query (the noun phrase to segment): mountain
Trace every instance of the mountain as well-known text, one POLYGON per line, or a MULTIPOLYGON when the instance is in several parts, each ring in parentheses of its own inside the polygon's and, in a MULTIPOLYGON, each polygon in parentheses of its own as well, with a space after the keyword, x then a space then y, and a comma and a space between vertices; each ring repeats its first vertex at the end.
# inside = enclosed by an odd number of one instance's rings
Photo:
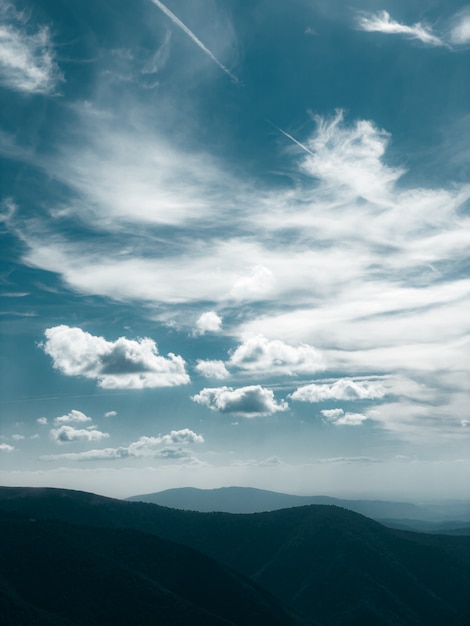
POLYGON ((117 624, 137 624, 141 626, 202 624, 209 626, 259 625, 294 626, 295 622, 269 594, 242 576, 195 550, 133 530, 85 527, 63 522, 37 519, 0 510, 0 611, 2 624, 16 626, 46 625, 51 626, 113 626, 117 624))
POLYGON ((376 500, 359 500, 341 499, 325 496, 301 496, 245 487, 226 487, 214 489, 200 489, 187 487, 166 490, 154 493, 132 496, 127 500, 153 503, 173 508, 203 512, 255 513, 315 504, 333 505, 348 509, 379 521, 383 520, 403 519, 419 521, 440 522, 459 520, 458 525, 463 527, 470 522, 470 502, 455 502, 438 505, 420 505, 404 502, 395 502, 376 500))
POLYGON ((392 529, 348 510, 328 505, 313 505, 255 514, 201 513, 175 510, 152 504, 115 500, 81 492, 47 489, 0 488, 0 509, 15 511, 37 519, 53 519, 107 529, 132 529, 141 531, 197 549, 254 581, 273 594, 287 607, 303 614, 308 621, 324 626, 388 625, 440 626, 468 617, 470 590, 470 537, 423 534, 392 529))

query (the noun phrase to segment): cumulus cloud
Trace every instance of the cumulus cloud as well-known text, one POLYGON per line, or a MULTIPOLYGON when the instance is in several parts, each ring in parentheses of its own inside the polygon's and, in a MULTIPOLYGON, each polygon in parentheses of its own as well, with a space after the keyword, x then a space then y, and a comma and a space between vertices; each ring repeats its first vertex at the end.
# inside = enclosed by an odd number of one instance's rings
POLYGON ((343 378, 331 383, 314 383, 300 387, 290 396, 294 400, 314 403, 329 400, 358 400, 377 399, 386 396, 386 389, 379 382, 359 381, 348 378, 343 378))
POLYGON ((259 385, 254 385, 234 389, 230 387, 208 388, 203 389, 200 393, 192 397, 192 401, 205 406, 212 410, 227 413, 236 414, 247 418, 272 414, 276 412, 289 410, 288 404, 282 399, 278 404, 275 399, 273 391, 265 388, 259 385))
POLYGON ((215 311, 209 311, 202 314, 198 319, 196 323, 198 334, 204 334, 207 332, 211 332, 216 333, 220 331, 222 326, 222 319, 215 311))
POLYGON ((20 441, 25 439, 25 436, 20 434, 13 434, 11 438, 15 441, 20 441))
POLYGON ((104 438, 108 438, 110 434, 92 428, 88 429, 77 429, 71 426, 63 425, 56 429, 51 429, 49 434, 51 439, 54 443, 61 444, 76 441, 98 441, 104 438))
POLYGON ((14 446, 4 443, 0 443, 0 452, 11 452, 15 449, 14 446))
POLYGON ((11 4, 1 1, 0 6, 0 81, 7 87, 13 90, 28 93, 48 94, 53 92, 58 84, 63 78, 55 58, 55 54, 50 35, 49 29, 44 25, 35 30, 29 25, 24 12, 16 12, 11 4))
POLYGON ((170 353, 167 358, 159 355, 156 343, 151 339, 147 338, 132 340, 121 337, 113 342, 107 341, 102 337, 92 335, 78 328, 62 325, 45 330, 46 341, 42 345, 43 350, 52 358, 54 367, 64 374, 70 376, 81 376, 97 380, 100 387, 111 389, 139 389, 151 387, 164 387, 187 384, 189 380, 182 357, 170 353))
POLYGON ((357 413, 345 412, 341 409, 334 409, 330 410, 322 410, 321 412, 325 419, 336 426, 346 425, 351 426, 357 426, 361 425, 364 421, 368 419, 368 416, 361 413, 357 413))
POLYGON ((207 378, 212 378, 221 380, 226 378, 230 376, 229 372, 226 368, 224 362, 219 360, 198 360, 195 369, 198 373, 207 378))
POLYGON ((336 426, 346 425, 349 426, 357 426, 361 425, 364 421, 368 419, 367 415, 360 413, 345 412, 341 409, 333 409, 331 410, 322 410, 321 412, 325 419, 336 426))
POLYGON ((229 361, 229 365, 251 372, 281 373, 285 375, 295 375, 299 373, 310 373, 325 369, 325 362, 321 353, 310 345, 291 346, 279 340, 269 340, 260 334, 246 339, 234 352, 229 361))
POLYGON ((114 448, 95 449, 77 453, 67 453, 55 455, 46 455, 41 457, 42 460, 100 461, 125 459, 129 458, 148 457, 156 457, 182 459, 192 459, 191 454, 183 447, 192 444, 200 444, 204 442, 204 437, 187 428, 179 430, 172 430, 170 433, 153 437, 143 436, 126 446, 114 448))
POLYGON ((413 39, 417 39, 425 44, 433 46, 441 46, 445 44, 440 38, 433 34, 431 29, 419 21, 411 26, 406 25, 393 20, 387 11, 383 10, 373 14, 363 13, 359 15, 357 22, 359 29, 369 32, 381 32, 387 34, 401 34, 413 39))
POLYGON ((41 417, 37 419, 36 422, 41 425, 47 425, 48 423, 48 421, 46 417, 41 417))
POLYGON ((88 422, 92 421, 90 417, 86 416, 83 412, 73 409, 68 414, 54 418, 54 423, 57 425, 73 423, 81 423, 88 422))
POLYGON ((113 410, 105 412, 105 417, 115 417, 117 414, 117 412, 113 410))

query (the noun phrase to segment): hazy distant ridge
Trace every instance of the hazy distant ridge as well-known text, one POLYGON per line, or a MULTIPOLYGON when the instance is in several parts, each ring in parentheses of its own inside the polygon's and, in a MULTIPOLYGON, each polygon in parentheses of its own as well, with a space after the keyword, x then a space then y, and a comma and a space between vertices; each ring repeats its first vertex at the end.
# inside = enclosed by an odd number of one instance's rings
MULTIPOLYGON (((149 502, 173 508, 203 512, 219 511, 233 513, 253 513, 271 511, 280 509, 314 504, 333 505, 345 508, 376 520, 406 520, 412 525, 414 521, 438 522, 459 520, 462 526, 470 522, 470 503, 456 503, 452 506, 448 505, 418 505, 410 503, 375 500, 358 500, 342 499, 325 496, 301 496, 245 487, 226 487, 214 489, 200 489, 187 487, 166 490, 154 493, 138 495, 127 499, 131 501, 149 502)), ((427 529, 438 530, 431 525, 427 529)), ((458 528, 459 524, 452 526, 458 528)))

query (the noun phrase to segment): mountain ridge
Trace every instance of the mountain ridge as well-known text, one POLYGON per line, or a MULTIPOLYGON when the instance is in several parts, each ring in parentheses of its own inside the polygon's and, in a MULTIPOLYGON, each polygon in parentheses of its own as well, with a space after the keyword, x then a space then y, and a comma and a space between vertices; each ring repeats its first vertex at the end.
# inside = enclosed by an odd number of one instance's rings
POLYGON ((198 550, 246 576, 274 595, 284 606, 323 626, 357 626, 369 623, 386 625, 435 626, 450 624, 466 615, 470 593, 470 538, 423 534, 391 529, 361 515, 335 506, 314 505, 254 514, 202 513, 175 510, 152 504, 115 500, 81 492, 48 489, 0 488, 0 507, 40 518, 51 518, 104 528, 133 528, 198 550))

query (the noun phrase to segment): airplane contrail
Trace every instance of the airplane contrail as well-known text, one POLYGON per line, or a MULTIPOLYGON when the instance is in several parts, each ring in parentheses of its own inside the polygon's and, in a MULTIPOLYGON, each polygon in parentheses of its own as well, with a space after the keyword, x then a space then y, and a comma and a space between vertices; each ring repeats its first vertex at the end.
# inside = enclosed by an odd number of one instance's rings
POLYGON ((195 44, 213 60, 235 83, 240 84, 239 79, 225 66, 218 60, 215 56, 200 40, 182 21, 159 0, 151 0, 160 10, 172 20, 174 24, 175 24, 193 40, 195 44))
POLYGON ((275 124, 270 120, 267 117, 266 120, 270 124, 277 130, 297 145, 303 150, 312 156, 316 155, 306 146, 291 135, 275 124))

